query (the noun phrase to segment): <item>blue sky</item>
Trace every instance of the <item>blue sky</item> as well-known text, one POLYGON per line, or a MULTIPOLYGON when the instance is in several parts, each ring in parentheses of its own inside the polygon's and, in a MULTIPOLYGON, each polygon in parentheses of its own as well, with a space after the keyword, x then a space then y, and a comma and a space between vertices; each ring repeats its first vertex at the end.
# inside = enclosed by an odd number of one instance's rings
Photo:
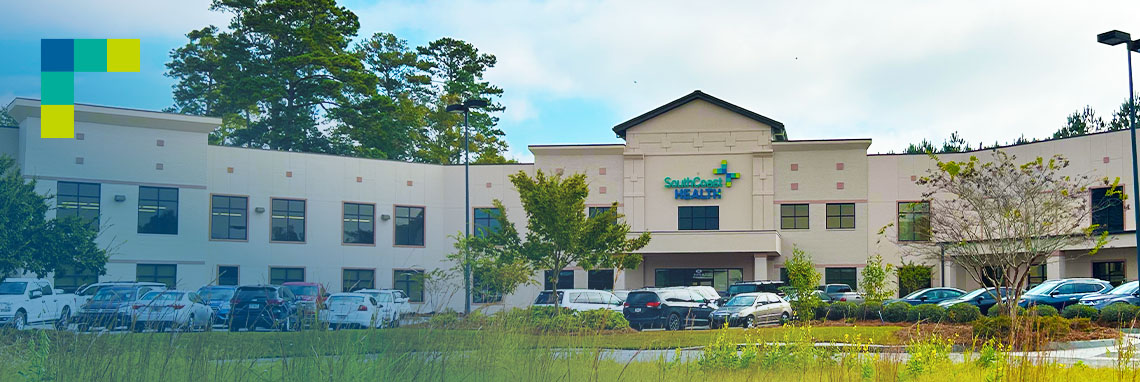
MULTIPOLYGON (((1019 136, 1044 137, 1056 130, 1070 112, 1089 104, 1107 116, 1127 95, 1124 49, 1096 44, 1095 34, 1114 28, 1140 35, 1140 1, 1065 2, 1057 1, 878 1, 873 3, 842 1, 796 2, 770 1, 723 2, 651 1, 380 1, 350 0, 341 2, 360 16, 362 37, 378 31, 393 32, 415 46, 443 36, 461 38, 498 57, 500 64, 486 75, 505 90, 502 123, 514 158, 530 160, 527 144, 620 142, 610 130, 615 125, 697 88, 784 123, 791 139, 872 137, 872 152, 896 151, 923 138, 939 140, 958 130, 971 143, 1011 140, 1019 136)), ((224 26, 230 16, 208 10, 209 1, 106 0, 95 2, 41 1, 6 4, 7 18, 0 26, 0 47, 7 55, 0 62, 0 106, 16 96, 39 97, 39 38, 140 38, 142 42, 142 73, 77 73, 76 102, 150 109, 169 107, 171 80, 162 75, 170 50, 185 43, 184 33, 211 24, 224 26)))

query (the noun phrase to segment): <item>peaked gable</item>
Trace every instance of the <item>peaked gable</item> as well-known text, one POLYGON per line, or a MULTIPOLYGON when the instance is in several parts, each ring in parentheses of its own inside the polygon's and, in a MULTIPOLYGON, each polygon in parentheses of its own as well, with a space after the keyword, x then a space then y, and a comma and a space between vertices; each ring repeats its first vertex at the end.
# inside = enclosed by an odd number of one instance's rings
POLYGON ((775 141, 787 141, 787 136, 782 123, 743 108, 713 96, 707 94, 699 90, 695 90, 691 93, 652 110, 615 126, 613 130, 618 136, 624 139, 626 135, 626 130, 665 113, 696 100, 702 100, 740 115, 772 127, 772 135, 775 141))

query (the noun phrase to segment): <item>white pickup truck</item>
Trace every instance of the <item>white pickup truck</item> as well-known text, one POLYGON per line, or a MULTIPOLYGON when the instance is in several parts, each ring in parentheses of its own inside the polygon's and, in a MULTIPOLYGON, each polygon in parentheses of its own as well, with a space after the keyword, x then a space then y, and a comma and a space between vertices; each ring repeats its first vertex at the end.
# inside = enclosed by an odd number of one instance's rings
POLYGON ((65 294, 60 290, 53 289, 51 282, 45 279, 25 278, 7 278, 0 281, 0 325, 13 327, 17 329, 24 329, 31 324, 55 324, 55 328, 66 328, 73 314, 77 308, 77 297, 73 294, 65 294))

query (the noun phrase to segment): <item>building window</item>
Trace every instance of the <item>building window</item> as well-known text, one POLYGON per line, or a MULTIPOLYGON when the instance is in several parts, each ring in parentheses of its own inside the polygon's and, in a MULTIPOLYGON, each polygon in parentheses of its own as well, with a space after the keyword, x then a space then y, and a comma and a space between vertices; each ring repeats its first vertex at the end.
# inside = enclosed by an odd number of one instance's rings
POLYGON ((167 288, 172 289, 176 288, 177 280, 177 266, 174 264, 136 264, 136 281, 141 282, 156 282, 165 284, 167 288))
POLYGON ((855 229, 855 203, 830 203, 826 205, 826 229, 855 229))
POLYGON ((1027 288, 1031 288, 1047 280, 1047 269, 1046 264, 1042 264, 1038 265, 1034 265, 1030 266, 1028 274, 1028 283, 1027 288))
POLYGON ((217 285, 234 286, 239 285, 239 267, 235 266, 218 266, 217 285))
POLYGON ((588 289, 605 290, 613 290, 614 280, 614 270, 610 269, 605 269, 603 270, 592 270, 588 271, 588 289))
POLYGON ((929 202, 898 202, 898 240, 903 241, 926 241, 930 240, 930 209, 929 202))
POLYGON ((500 227, 498 219, 500 215, 500 212, 498 208, 474 208, 474 235, 477 237, 483 237, 489 233, 495 233, 499 231, 500 227))
POLYGON ((223 240, 247 240, 248 208, 248 197, 215 195, 211 199, 211 219, 210 226, 212 239, 223 240))
POLYGON ((613 207, 588 207, 588 217, 592 218, 608 211, 613 207))
POLYGON ((305 269, 298 267, 272 267, 270 270, 270 284, 279 285, 288 282, 305 282, 305 269))
POLYGON ((375 236, 374 232, 375 218, 375 206, 371 204, 343 203, 343 243, 348 244, 374 244, 375 236))
POLYGON ((790 281, 789 276, 788 269, 785 267, 781 267, 783 268, 780 268, 779 280, 783 282, 786 285, 788 285, 790 281))
POLYGON ((1119 194, 1113 195, 1108 195, 1109 188, 1095 188, 1091 190, 1092 224, 1098 225, 1095 231, 1100 232, 1118 233, 1124 231, 1124 206, 1119 194))
POLYGON ((719 206, 683 206, 678 208, 678 230, 719 230, 719 206))
POLYGON ((395 245, 408 246, 424 246, 424 241, 425 212, 423 207, 396 206, 395 211, 395 245))
POLYGON ((289 242, 305 242, 305 237, 306 201, 302 200, 280 199, 272 199, 271 203, 272 207, 271 217, 272 235, 272 241, 289 242))
POLYGON ((178 212, 179 196, 177 188, 167 188, 139 186, 138 218, 138 233, 155 234, 167 234, 176 235, 178 231, 178 212))
MULTIPOLYGON (((563 270, 559 272, 558 289, 562 290, 574 288, 574 274, 573 270, 563 270)), ((543 279, 544 281, 544 290, 552 290, 553 284, 552 285, 553 272, 549 270, 545 270, 543 279)))
POLYGON ((809 204, 781 204, 780 208, 781 224, 781 229, 809 229, 809 204))
POLYGON ((342 292, 350 292, 362 289, 374 289, 375 270, 369 269, 343 269, 342 286, 342 292))
POLYGON ((491 289, 494 289, 485 285, 478 273, 473 274, 472 298, 472 303, 496 303, 502 301, 502 294, 496 292, 491 289))
POLYGON ((94 229, 98 230, 100 222, 99 218, 100 214, 100 197, 101 193, 100 184, 94 183, 86 183, 64 182, 57 182, 57 204, 56 217, 74 216, 89 222, 94 229))
POLYGON ((424 271, 420 270, 394 270, 394 289, 402 290, 408 295, 411 302, 424 302, 424 271))
POLYGON ((661 287, 684 286, 711 286, 718 291, 727 291, 729 286, 743 280, 743 271, 739 268, 690 268, 660 269, 655 269, 655 287, 661 287))
POLYGON ((74 293, 79 287, 98 282, 98 275, 96 271, 92 270, 87 270, 77 271, 74 267, 64 266, 57 269, 54 275, 54 284, 55 288, 61 289, 66 293, 74 293))
POLYGON ((857 290, 857 272, 855 267, 837 267, 835 268, 825 268, 825 279, 826 284, 848 284, 853 290, 857 290))
POLYGON ((1110 282, 1113 286, 1117 286, 1126 281, 1124 266, 1125 265, 1124 261, 1112 261, 1108 262, 1092 262, 1092 269, 1093 277, 1102 280, 1110 282))

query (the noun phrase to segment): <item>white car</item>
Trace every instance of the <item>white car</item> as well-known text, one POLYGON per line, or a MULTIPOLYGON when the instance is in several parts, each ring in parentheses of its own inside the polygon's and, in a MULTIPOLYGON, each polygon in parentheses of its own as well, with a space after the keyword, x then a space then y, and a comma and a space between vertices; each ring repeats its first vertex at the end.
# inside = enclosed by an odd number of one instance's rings
MULTIPOLYGON (((324 308, 319 313, 319 319, 328 324, 329 329, 354 328, 379 328, 394 325, 393 320, 397 318, 398 312, 393 304, 382 304, 375 298, 368 294, 352 292, 354 293, 334 293, 325 301, 324 308)), ((394 296, 390 293, 381 293, 381 298, 394 296)))
MULTIPOLYGON (((576 311, 584 311, 602 309, 606 309, 618 312, 622 312, 623 309, 622 300, 612 293, 604 290, 574 289, 558 290, 559 306, 569 308, 576 311)), ((533 306, 554 306, 553 292, 548 290, 540 293, 533 306)))
POLYGON ((361 293, 368 294, 376 298, 378 297, 380 293, 391 293, 394 297, 394 302, 397 314, 401 316, 404 316, 412 313, 410 299, 403 290, 393 289, 362 289, 354 292, 361 293))
POLYGON ((5 278, 0 284, 0 325, 8 326, 23 330, 30 324, 44 323, 55 324, 56 328, 65 329, 71 320, 72 313, 76 311, 76 296, 72 294, 64 294, 61 290, 53 289, 51 282, 45 279, 25 278, 5 278))
POLYGON ((131 306, 132 328, 135 332, 140 332, 147 328, 153 328, 160 332, 170 328, 178 328, 188 332, 197 329, 205 330, 211 326, 212 311, 208 305, 194 292, 174 290, 150 291, 131 306))

